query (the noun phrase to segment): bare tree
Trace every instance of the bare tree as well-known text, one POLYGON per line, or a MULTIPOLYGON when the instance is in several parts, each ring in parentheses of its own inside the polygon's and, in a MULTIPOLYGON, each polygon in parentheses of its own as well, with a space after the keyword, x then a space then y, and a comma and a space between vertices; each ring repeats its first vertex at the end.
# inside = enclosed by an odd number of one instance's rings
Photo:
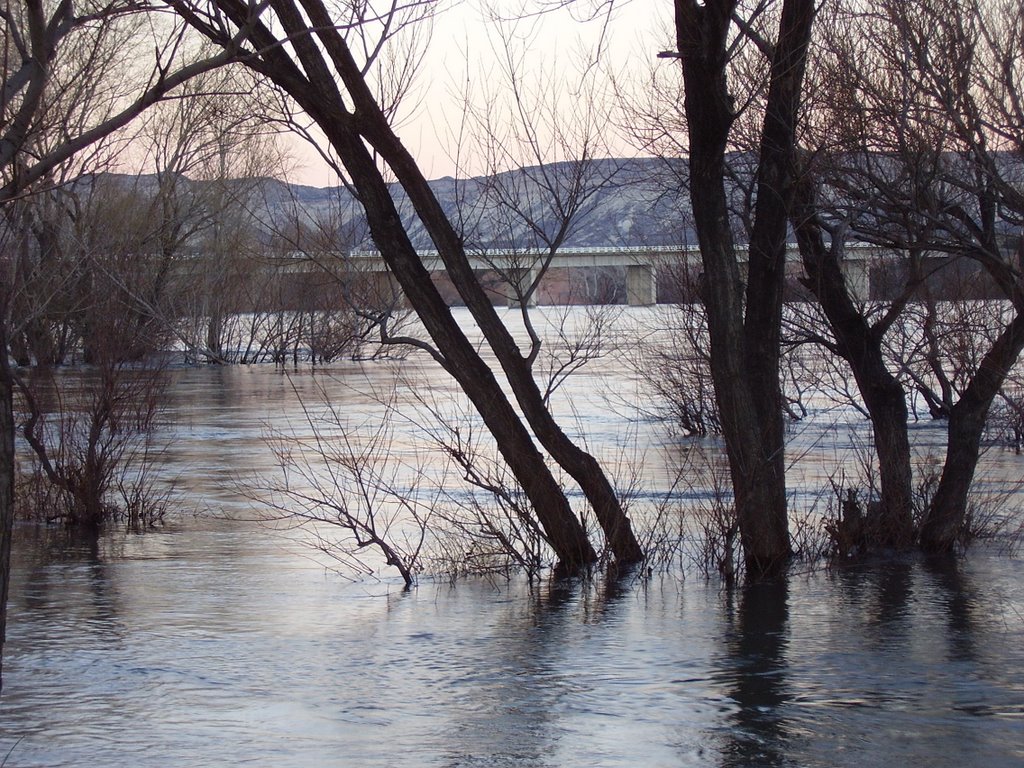
POLYGON ((389 122, 388 103, 377 101, 367 75, 374 59, 356 60, 352 44, 377 52, 365 42, 376 33, 382 41, 391 36, 411 9, 394 8, 380 16, 380 25, 363 24, 369 6, 357 6, 358 14, 333 16, 320 0, 272 2, 264 19, 230 0, 207 5, 175 3, 180 13, 214 42, 227 42, 243 29, 255 53, 244 62, 282 87, 327 135, 365 210, 373 239, 432 339, 435 359, 451 374, 470 397, 496 439, 503 456, 526 491, 563 565, 574 570, 597 557, 564 495, 488 367, 461 333, 413 248, 380 168, 368 150, 369 146, 394 174, 436 247, 457 290, 482 329, 513 390, 518 403, 541 443, 584 489, 600 521, 611 550, 623 565, 643 557, 614 490, 595 460, 572 443, 554 421, 525 359, 475 276, 462 239, 447 217, 415 162, 396 136, 389 122), (293 58, 271 30, 277 24, 295 48, 293 58))
MULTIPOLYGON (((16 389, 29 415, 20 429, 38 464, 38 477, 48 489, 39 494, 46 507, 35 510, 49 522, 92 531, 117 520, 136 528, 148 527, 164 515, 158 499, 145 484, 156 454, 153 439, 159 416, 163 381, 158 368, 127 367, 112 360, 99 364, 88 378, 72 381, 39 369, 30 376, 15 375, 16 389)), ((121 339, 116 334, 107 340, 115 343, 121 339)))
POLYGON ((135 250, 138 259, 146 261, 151 280, 134 292, 137 303, 158 323, 181 339, 195 359, 226 363, 223 346, 224 326, 231 314, 239 311, 243 293, 253 290, 267 270, 255 262, 265 249, 265 225, 253 208, 261 203, 260 191, 267 178, 284 170, 285 160, 277 145, 269 107, 248 70, 224 69, 190 80, 176 98, 149 111, 134 143, 144 160, 138 170, 149 171, 128 184, 140 210, 142 227, 131 233, 125 246, 135 250), (205 326, 202 334, 182 332, 181 323, 184 318, 205 326))
POLYGON ((668 422, 670 429, 685 437, 703 437, 721 434, 721 426, 711 373, 706 309, 698 298, 700 276, 699 268, 682 260, 668 268, 673 294, 678 302, 667 316, 657 315, 657 327, 646 329, 646 334, 655 337, 655 343, 636 345, 633 364, 655 402, 660 404, 656 412, 668 422))
POLYGON ((1024 310, 1019 229, 1023 212, 1019 166, 1012 158, 1020 153, 1022 71, 1016 53, 1024 31, 1017 13, 1003 14, 999 3, 951 3, 938 0, 883 4, 868 18, 856 7, 838 11, 823 61, 816 142, 822 149, 805 157, 806 171, 794 220, 811 288, 822 303, 836 340, 831 348, 849 362, 873 424, 881 474, 880 542, 906 546, 917 536, 928 550, 950 550, 963 531, 986 418, 993 401, 1024 346, 1024 310), (948 419, 947 451, 940 482, 916 531, 911 510, 911 459, 907 428, 909 392, 920 392, 933 416, 948 419), (851 240, 870 242, 903 256, 901 280, 896 295, 882 308, 855 302, 844 274, 844 251, 851 240), (990 297, 1004 300, 1010 315, 982 321, 973 310, 951 323, 948 301, 962 301, 966 295, 956 288, 957 274, 971 276, 976 287, 987 284, 990 297), (913 358, 893 353, 893 336, 915 315, 913 358))
POLYGON ((781 325, 787 222, 792 202, 797 123, 805 64, 816 8, 813 0, 785 0, 776 12, 776 4, 675 0, 676 46, 682 67, 691 201, 704 270, 702 294, 708 314, 712 374, 731 470, 741 538, 748 575, 755 578, 778 572, 787 562, 790 552, 785 485, 783 399, 780 381, 781 325), (757 103, 760 90, 764 96, 754 177, 756 193, 750 230, 748 275, 744 286, 729 213, 727 151, 736 145, 736 119, 757 103), (747 64, 739 55, 751 45, 765 58, 767 70, 759 79, 739 84, 748 94, 735 92, 734 67, 747 64), (778 27, 773 40, 769 27, 778 27))
MULTIPOLYGON (((578 73, 572 64, 551 64, 559 72, 541 71, 526 75, 531 54, 521 48, 519 25, 529 22, 493 18, 496 46, 500 54, 500 74, 486 79, 482 95, 466 95, 470 138, 468 155, 486 160, 486 175, 465 182, 466 192, 460 195, 459 223, 466 241, 486 259, 488 248, 519 255, 512 265, 493 264, 510 289, 509 301, 521 308, 525 327, 530 328, 529 306, 556 253, 589 221, 599 194, 627 181, 622 178, 622 161, 610 157, 606 126, 610 119, 594 83, 595 69, 589 59, 578 63, 578 73), (571 102, 574 108, 567 112, 565 105, 571 102)), ((539 346, 535 334, 531 334, 531 358, 539 346)))

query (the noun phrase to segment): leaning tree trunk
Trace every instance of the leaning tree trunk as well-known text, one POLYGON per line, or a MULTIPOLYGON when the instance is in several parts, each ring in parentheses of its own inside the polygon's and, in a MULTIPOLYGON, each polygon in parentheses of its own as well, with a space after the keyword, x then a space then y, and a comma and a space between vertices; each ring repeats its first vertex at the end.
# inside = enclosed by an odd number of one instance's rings
MULTIPOLYGON (((326 9, 318 0, 304 0, 303 7, 317 29, 317 35, 354 102, 356 131, 369 142, 395 173, 436 245, 451 279, 477 321, 502 368, 527 421, 550 456, 577 481, 591 504, 617 562, 628 565, 642 560, 643 554, 615 491, 597 461, 569 439, 551 416, 529 367, 473 272, 460 238, 451 225, 414 160, 395 135, 365 82, 363 73, 354 61, 342 37, 335 32, 326 9)), ((281 17, 291 15, 291 34, 301 36, 308 32, 287 2, 274 2, 274 8, 281 17)), ((305 68, 323 66, 323 61, 315 62, 300 50, 305 68)), ((263 69, 272 77, 273 71, 263 69)))
POLYGON ((387 187, 360 139, 337 124, 324 129, 350 174, 364 207, 373 239, 444 359, 446 368, 473 403, 495 440, 500 452, 527 495, 564 570, 574 572, 596 560, 596 555, 581 524, 574 514, 564 494, 491 371, 459 328, 408 238, 387 187))
MULTIPOLYGON (((345 45, 336 28, 330 25, 317 31, 325 48, 320 48, 292 0, 272 0, 272 6, 289 39, 302 70, 262 21, 250 15, 250 7, 232 0, 218 0, 218 6, 247 34, 258 54, 245 58, 245 63, 285 90, 321 128, 350 175, 354 190, 365 210, 373 239, 435 345, 438 359, 466 393, 496 441, 497 447, 530 501, 563 570, 574 572, 596 560, 596 554, 577 516, 493 374, 460 329, 419 258, 405 230, 388 187, 360 135, 361 114, 349 111, 323 56, 323 50, 345 45)), ((185 10, 186 18, 216 41, 218 36, 185 10)), ((326 13, 317 0, 304 0, 303 7, 326 13)))
POLYGON ((981 362, 977 373, 950 412, 947 439, 947 452, 939 485, 922 521, 920 533, 920 546, 928 552, 947 552, 952 550, 964 532, 968 508, 968 496, 979 458, 981 441, 989 410, 1010 369, 1024 348, 1024 315, 1018 313, 997 339, 981 362))
POLYGON ((915 537, 912 506, 912 471, 906 393, 901 383, 886 367, 882 346, 884 327, 872 328, 851 299, 838 259, 840 250, 826 245, 815 215, 813 180, 807 178, 798 187, 793 221, 807 278, 805 283, 819 301, 836 339, 836 351, 850 366, 871 421, 879 470, 881 510, 872 515, 869 533, 872 543, 890 547, 903 548, 912 546, 915 537))
POLYGON ((545 403, 531 369, 474 273, 461 241, 426 181, 410 156, 402 149, 386 124, 379 123, 373 132, 366 132, 375 148, 388 147, 392 152, 381 151, 400 180, 437 247, 450 278, 478 324, 504 373, 519 406, 533 432, 554 461, 577 482, 591 505, 617 563, 627 565, 639 562, 644 555, 617 494, 597 460, 573 442, 559 426, 545 403))
MULTIPOLYGON (((359 130, 394 172, 435 245, 453 284, 478 324, 502 369, 527 422, 550 457, 577 482, 591 505, 617 563, 627 565, 639 562, 644 555, 617 494, 598 461, 569 438, 554 419, 534 378, 530 363, 522 354, 508 329, 500 319, 468 260, 464 244, 414 159, 401 143, 368 87, 362 74, 341 37, 320 33, 325 49, 343 79, 360 115, 359 130)), ((308 2, 304 4, 313 23, 323 30, 329 28, 330 20, 321 4, 308 2)))

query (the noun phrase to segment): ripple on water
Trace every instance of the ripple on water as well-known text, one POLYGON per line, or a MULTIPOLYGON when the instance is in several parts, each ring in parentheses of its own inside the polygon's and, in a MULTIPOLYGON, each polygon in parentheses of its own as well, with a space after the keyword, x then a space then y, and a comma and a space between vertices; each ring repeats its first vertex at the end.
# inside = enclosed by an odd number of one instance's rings
MULTIPOLYGON (((665 578, 605 590, 600 583, 531 590, 521 583, 424 584, 407 594, 393 581, 350 583, 329 573, 296 543, 297 534, 237 521, 197 519, 145 536, 111 536, 83 543, 25 528, 18 531, 0 713, 0 756, 12 745, 11 766, 295 766, 488 766, 574 768, 637 766, 956 766, 1017 767, 1024 764, 1024 563, 975 552, 957 569, 936 569, 915 561, 792 578, 783 588, 726 591, 702 580, 665 578)), ((301 416, 291 384, 312 393, 310 381, 224 370, 216 387, 200 371, 188 371, 178 406, 194 423, 171 452, 195 508, 226 492, 203 466, 240 475, 273 466, 256 438, 269 409, 301 416), (232 399, 252 395, 263 410, 238 412, 232 399)), ((603 410, 598 427, 615 446, 614 420, 603 410)), ((653 460, 644 471, 670 475, 653 460)))

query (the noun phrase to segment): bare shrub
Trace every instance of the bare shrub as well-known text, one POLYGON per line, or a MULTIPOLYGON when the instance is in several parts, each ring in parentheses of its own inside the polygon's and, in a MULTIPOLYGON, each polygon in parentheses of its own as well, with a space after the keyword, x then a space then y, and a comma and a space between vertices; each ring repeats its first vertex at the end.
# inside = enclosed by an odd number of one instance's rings
POLYGON ((791 511, 790 520, 790 537, 794 560, 813 568, 818 564, 827 559, 831 550, 831 540, 826 530, 822 513, 816 505, 809 509, 791 511))
POLYGON ((1008 554, 1013 554, 1019 549, 1021 540, 1024 535, 1024 511, 1018 506, 1012 506, 1012 497, 1019 496, 1024 481, 1017 483, 1013 489, 1007 489, 997 492, 975 493, 970 498, 960 543, 963 548, 976 541, 987 541, 992 542, 1008 554))
POLYGON ((646 566, 648 575, 655 570, 666 570, 672 568, 682 569, 686 558, 686 545, 688 537, 686 518, 673 488, 654 501, 650 509, 638 518, 637 533, 646 554, 646 566))
POLYGON ((742 567, 743 560, 739 555, 739 529, 738 518, 735 506, 720 495, 714 495, 708 502, 697 505, 690 513, 690 518, 697 526, 697 545, 695 562, 702 572, 707 576, 717 572, 728 583, 733 583, 742 567))
POLYGON ((383 565, 399 571, 406 588, 411 588, 421 567, 421 555, 438 491, 423 483, 426 473, 405 457, 399 461, 393 422, 388 419, 348 419, 324 397, 320 412, 303 403, 304 430, 268 428, 265 439, 278 461, 278 479, 247 493, 259 503, 262 520, 285 521, 301 525, 314 536, 314 546, 349 570, 369 575, 376 573, 380 563, 368 554, 375 551, 383 560, 383 565), (341 540, 327 534, 326 530, 342 533, 341 540))
POLYGON ((32 479, 29 485, 33 515, 68 526, 97 529, 110 522, 123 522, 135 527, 153 525, 164 517, 168 495, 159 492, 152 471, 159 453, 155 443, 164 381, 161 370, 112 364, 74 376, 56 376, 50 371, 36 370, 30 376, 18 375, 16 381, 20 400, 28 414, 21 426, 21 433, 33 451, 32 479))
POLYGON ((706 312, 697 295, 698 274, 695 267, 684 262, 672 266, 668 271, 682 300, 675 305, 664 330, 664 342, 641 350, 635 364, 641 376, 648 382, 654 399, 661 403, 662 415, 681 435, 702 437, 721 433, 721 426, 711 373, 708 329, 706 312))
MULTIPOLYGON (((258 504, 259 516, 263 521, 298 525, 311 532, 313 545, 346 570, 365 575, 375 574, 382 566, 396 569, 408 587, 424 572, 456 579, 471 575, 508 577, 517 572, 535 581, 555 564, 554 552, 526 497, 501 458, 492 439, 467 404, 398 377, 387 391, 352 391, 352 399, 362 403, 358 416, 348 416, 330 403, 323 389, 320 405, 304 405, 304 424, 267 430, 266 440, 277 460, 279 472, 273 483, 244 487, 243 492, 258 504)), ((591 536, 597 521, 584 520, 591 536)))
POLYGON ((440 524, 436 529, 429 556, 432 570, 454 579, 467 576, 496 575, 507 578, 514 573, 522 573, 533 583, 551 564, 551 552, 543 532, 529 513, 529 507, 523 495, 508 485, 505 478, 483 475, 477 465, 467 476, 474 476, 471 482, 489 493, 485 497, 472 493, 467 500, 459 504, 449 503, 436 509, 436 518, 440 524))
POLYGON ((681 538, 675 546, 665 537, 662 543, 663 550, 672 553, 677 546, 679 552, 706 577, 718 575, 731 584, 743 571, 743 559, 740 555, 739 527, 736 509, 733 503, 731 482, 725 457, 712 445, 707 445, 700 441, 694 441, 681 453, 683 460, 676 473, 672 491, 680 511, 678 528, 681 538))

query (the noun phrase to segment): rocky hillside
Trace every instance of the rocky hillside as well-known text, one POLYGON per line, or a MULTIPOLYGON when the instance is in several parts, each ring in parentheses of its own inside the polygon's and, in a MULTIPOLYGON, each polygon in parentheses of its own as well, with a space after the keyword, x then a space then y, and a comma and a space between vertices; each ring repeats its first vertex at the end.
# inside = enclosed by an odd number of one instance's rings
MULTIPOLYGON (((471 247, 541 247, 561 236, 561 247, 664 245, 692 241, 692 232, 686 224, 687 199, 680 191, 680 173, 662 160, 646 159, 624 161, 608 159, 591 163, 584 169, 569 163, 515 170, 495 176, 466 179, 443 178, 430 182, 438 198, 471 247)), ((361 209, 346 187, 316 188, 265 179, 250 192, 251 208, 268 229, 293 230, 297 220, 317 229, 334 231, 355 247, 369 247, 361 209)), ((424 250, 432 246, 399 186, 395 185, 395 198, 415 245, 424 250)))

